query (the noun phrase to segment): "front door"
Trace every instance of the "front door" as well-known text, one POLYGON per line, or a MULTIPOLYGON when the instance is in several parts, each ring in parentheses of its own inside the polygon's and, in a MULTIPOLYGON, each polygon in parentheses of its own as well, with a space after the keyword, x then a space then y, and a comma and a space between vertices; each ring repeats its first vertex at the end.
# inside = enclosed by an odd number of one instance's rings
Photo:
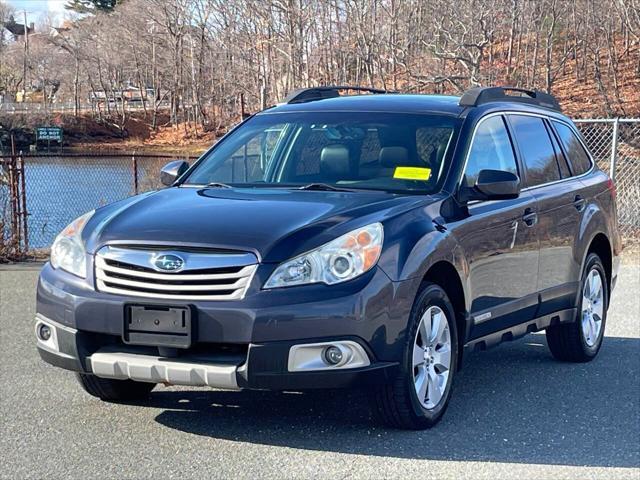
MULTIPOLYGON (((450 226, 468 261, 467 290, 471 297, 471 323, 470 340, 533 319, 538 306, 537 283, 539 248, 537 234, 537 202, 531 194, 524 192, 517 199, 469 202, 468 217, 450 226)), ((514 149, 503 116, 497 115, 483 118, 476 131, 469 153, 462 182, 469 186, 474 186, 479 171, 486 169, 509 171, 519 175, 514 149)))

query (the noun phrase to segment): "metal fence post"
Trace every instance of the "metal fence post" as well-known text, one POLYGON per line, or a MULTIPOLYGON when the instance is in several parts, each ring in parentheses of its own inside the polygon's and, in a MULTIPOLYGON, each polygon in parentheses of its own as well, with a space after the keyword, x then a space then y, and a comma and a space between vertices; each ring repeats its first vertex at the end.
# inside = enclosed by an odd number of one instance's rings
POLYGON ((21 195, 20 199, 21 205, 22 225, 23 239, 24 248, 22 253, 27 254, 29 251, 28 217, 27 202, 26 190, 25 169, 25 164, 24 157, 20 151, 19 163, 20 185, 21 195))
POLYGON ((617 151, 618 139, 618 135, 619 117, 615 117, 613 125, 612 140, 612 144, 610 166, 610 178, 615 181, 616 165, 617 151))
POLYGON ((11 155, 8 167, 9 188, 11 215, 11 243, 12 255, 19 256, 21 252, 21 244, 20 231, 21 225, 19 212, 20 208, 19 180, 18 171, 17 155, 15 147, 15 140, 13 135, 11 135, 11 155))
POLYGON ((138 181, 138 168, 137 159, 135 153, 132 156, 133 180, 134 178, 134 194, 137 195, 138 193, 139 188, 138 181))

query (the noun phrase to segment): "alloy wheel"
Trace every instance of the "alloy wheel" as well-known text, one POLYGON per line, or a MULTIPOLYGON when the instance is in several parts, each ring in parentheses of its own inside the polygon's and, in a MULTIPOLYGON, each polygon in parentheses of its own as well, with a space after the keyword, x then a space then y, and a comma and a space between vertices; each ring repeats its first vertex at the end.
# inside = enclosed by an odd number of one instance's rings
POLYGON ((598 341, 602 326, 602 322, 604 311, 604 289, 602 277, 598 269, 593 268, 587 276, 583 289, 582 307, 581 316, 581 329, 584 340, 589 347, 593 347, 598 341))
POLYGON ((446 315, 442 309, 437 306, 431 306, 423 313, 414 341, 412 361, 415 391, 422 406, 428 409, 434 409, 443 398, 447 387, 450 371, 452 356, 451 335, 446 315))

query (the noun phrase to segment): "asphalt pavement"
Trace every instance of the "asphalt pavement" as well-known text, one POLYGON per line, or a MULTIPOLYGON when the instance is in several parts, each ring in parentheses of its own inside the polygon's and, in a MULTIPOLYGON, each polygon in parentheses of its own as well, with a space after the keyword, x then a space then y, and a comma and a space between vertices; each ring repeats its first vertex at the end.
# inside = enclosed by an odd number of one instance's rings
POLYGON ((547 349, 544 335, 536 334, 488 351, 469 355, 455 383, 452 402, 444 420, 433 429, 421 432, 399 431, 380 426, 373 417, 365 391, 323 391, 312 393, 226 392, 206 389, 157 387, 147 404, 106 404, 87 395, 77 385, 73 374, 43 364, 36 352, 33 331, 38 265, 0 266, 0 478, 14 479, 33 478, 305 478, 471 478, 510 479, 575 478, 640 479, 640 256, 627 254, 612 303, 603 347, 597 359, 589 364, 566 364, 553 361, 547 349))

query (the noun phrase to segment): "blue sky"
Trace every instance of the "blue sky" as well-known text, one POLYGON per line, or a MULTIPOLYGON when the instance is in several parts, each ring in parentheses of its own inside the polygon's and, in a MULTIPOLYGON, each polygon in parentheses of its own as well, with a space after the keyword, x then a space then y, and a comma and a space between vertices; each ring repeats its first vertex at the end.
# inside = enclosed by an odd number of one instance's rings
POLYGON ((22 11, 26 9, 28 22, 35 22, 37 23, 40 18, 49 14, 55 15, 58 19, 62 19, 66 12, 64 6, 66 4, 66 0, 4 0, 4 2, 14 7, 16 11, 16 20, 22 19, 22 11))

